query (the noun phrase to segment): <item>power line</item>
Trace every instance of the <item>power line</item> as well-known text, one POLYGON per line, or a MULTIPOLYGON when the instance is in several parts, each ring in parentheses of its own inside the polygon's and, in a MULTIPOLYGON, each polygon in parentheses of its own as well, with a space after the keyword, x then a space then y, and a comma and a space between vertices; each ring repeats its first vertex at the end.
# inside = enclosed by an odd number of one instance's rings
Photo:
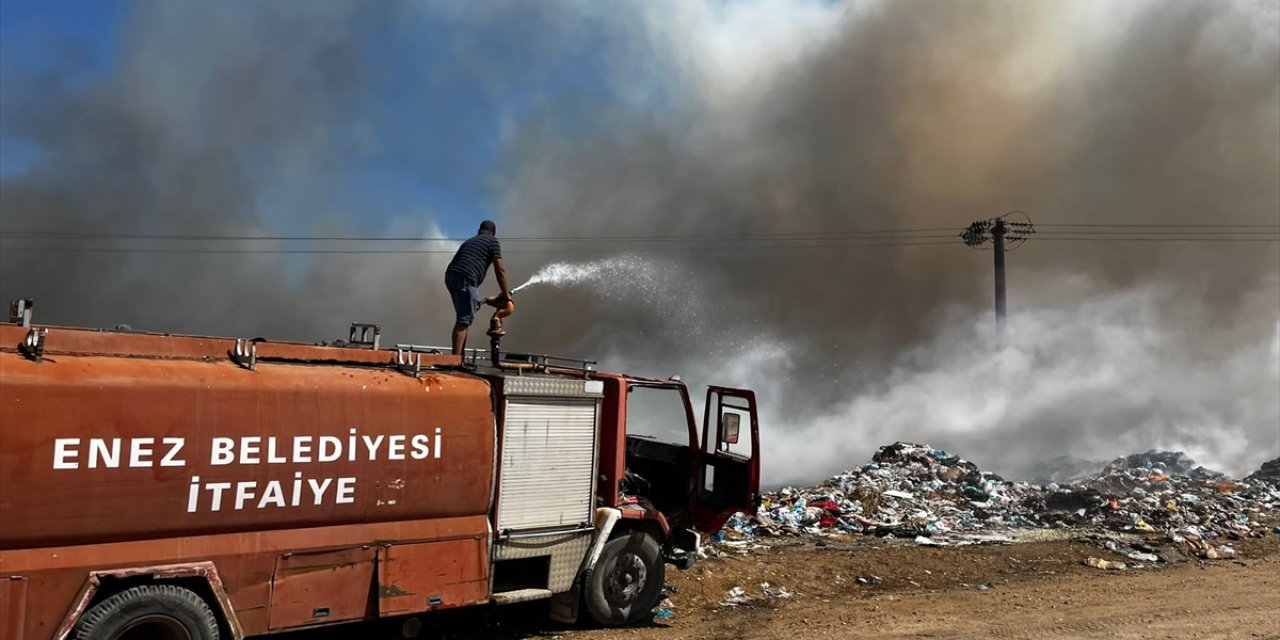
MULTIPOLYGON (((461 242, 469 237, 426 238, 413 236, 345 236, 172 234, 87 232, 0 231, 0 239, 109 240, 247 241, 356 241, 367 242, 382 241, 405 242, 461 242)), ((504 236, 499 239, 505 242, 643 241, 672 241, 810 239, 858 238, 877 239, 895 235, 916 236, 923 234, 942 234, 953 230, 949 227, 865 230, 733 235, 644 235, 622 236, 504 236)))
MULTIPOLYGON (((22 246, 0 250, 9 253, 204 254, 422 255, 454 253, 454 247, 429 248, 432 244, 461 242, 467 238, 428 238, 405 236, 230 235, 100 232, 0 231, 0 241, 43 240, 58 242, 116 242, 126 246, 22 246), (344 242, 361 243, 384 242, 419 242, 426 246, 412 249, 235 247, 223 248, 197 247, 129 246, 135 242, 344 242)), ((694 251, 701 252, 832 249, 947 245, 954 236, 954 228, 925 227, 867 230, 728 235, 515 236, 501 238, 519 247, 523 243, 559 243, 570 247, 508 248, 507 253, 605 253, 617 251, 619 247, 573 247, 574 243, 591 242, 599 244, 624 243, 661 245, 627 248, 633 251, 694 251), (696 247, 684 246, 696 242, 696 247)), ((1258 224, 1131 224, 1127 223, 1043 224, 1033 228, 1028 222, 1004 222, 1004 238, 1011 251, 1033 234, 1045 241, 1068 242, 1280 243, 1280 225, 1258 224)), ((962 235, 971 246, 979 246, 990 240, 996 219, 972 224, 962 235)))
POLYGON ((1041 230, 1037 229, 1036 236, 1081 236, 1085 237, 1118 236, 1193 236, 1201 237, 1224 236, 1275 236, 1280 233, 1280 229, 1272 230, 1256 230, 1256 232, 1229 232, 1229 230, 1209 230, 1158 229, 1144 230, 1132 230, 1099 230, 1077 229, 1055 229, 1041 230))
MULTIPOLYGON (((1 250, 0 253, 87 253, 158 254, 269 254, 374 255, 378 254, 397 255, 452 255, 456 250, 424 249, 201 249, 179 249, 144 247, 21 247, 1 250)), ((954 245, 953 241, 931 241, 865 242, 810 244, 735 246, 703 246, 692 250, 693 252, 759 250, 826 249, 954 245)), ((549 249, 504 250, 504 253, 541 254, 550 253, 615 253, 618 248, 549 249)), ((639 249, 635 252, 654 251, 674 251, 689 252, 691 248, 683 247, 639 249)))
MULTIPOLYGON (((896 239, 900 237, 938 239, 952 237, 953 227, 926 227, 868 230, 849 230, 731 235, 716 234, 668 235, 505 236, 500 238, 503 242, 701 242, 705 241, 736 242, 783 240, 896 239)), ((24 231, 0 231, 0 240, 36 239, 97 241, 101 240, 208 241, 347 242, 462 242, 468 237, 425 238, 414 236, 358 235, 277 235, 167 234, 145 233, 24 231)), ((1280 225, 1207 224, 1038 224, 1035 233, 1039 235, 1115 235, 1118 229, 1144 229, 1131 233, 1146 235, 1269 235, 1280 232, 1280 225)))
MULTIPOLYGON (((338 255, 412 255, 453 254, 455 249, 341 249, 203 248, 117 247, 51 246, 37 247, 24 246, 0 249, 0 253, 91 253, 124 254, 269 254, 338 255)), ((633 252, 704 252, 833 249, 954 245, 954 239, 940 240, 917 238, 880 242, 863 241, 776 244, 716 244, 693 247, 668 245, 656 247, 632 248, 633 252)), ((1250 243, 1280 243, 1280 237, 1258 238, 1133 237, 1078 237, 1040 236, 1040 241, 1061 242, 1108 242, 1229 244, 1250 243)), ((618 251, 619 247, 579 248, 547 248, 538 249, 505 249, 503 253, 520 254, 575 253, 609 253, 618 251)))
POLYGON ((1201 223, 1191 224, 1168 223, 1133 224, 1125 223, 1095 223, 1091 224, 1079 223, 1041 223, 1039 227, 1073 227, 1128 228, 1209 228, 1213 229, 1230 228, 1257 228, 1280 229, 1280 224, 1237 224, 1201 223))
POLYGON ((1274 243, 1280 242, 1280 236, 1251 238, 1245 237, 1210 237, 1206 238, 1196 237, 1101 237, 1094 236, 1078 237, 1049 236, 1041 236, 1038 240, 1045 241, 1107 242, 1165 242, 1230 243, 1251 242, 1274 243))

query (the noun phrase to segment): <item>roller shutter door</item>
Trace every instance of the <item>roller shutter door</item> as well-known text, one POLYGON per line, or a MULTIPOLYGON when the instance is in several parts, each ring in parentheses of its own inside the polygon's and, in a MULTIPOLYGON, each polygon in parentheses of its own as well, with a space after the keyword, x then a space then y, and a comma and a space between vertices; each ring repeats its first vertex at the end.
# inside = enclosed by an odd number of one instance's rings
POLYGON ((567 526, 590 522, 593 503, 598 400, 591 398, 552 398, 522 397, 510 399, 507 404, 503 437, 498 517, 498 531, 567 526))

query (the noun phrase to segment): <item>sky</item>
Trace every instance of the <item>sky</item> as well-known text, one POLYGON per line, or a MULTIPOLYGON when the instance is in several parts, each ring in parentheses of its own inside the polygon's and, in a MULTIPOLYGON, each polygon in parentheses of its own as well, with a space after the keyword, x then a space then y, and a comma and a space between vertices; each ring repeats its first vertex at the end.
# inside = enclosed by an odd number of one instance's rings
MULTIPOLYGON (((449 2, 416 8, 402 5, 391 11, 397 15, 366 18, 381 21, 375 37, 358 44, 367 60, 361 71, 372 98, 355 107, 343 125, 342 152, 355 155, 339 177, 342 202, 328 204, 359 211, 359 219, 370 231, 381 232, 399 215, 429 216, 447 236, 462 236, 473 232, 479 220, 498 217, 493 180, 500 162, 500 149, 515 123, 536 113, 547 96, 571 95, 582 102, 613 100, 596 62, 601 43, 586 38, 560 50, 539 50, 535 66, 526 45, 517 41, 508 23, 466 18, 449 2), (461 56, 476 67, 456 64, 461 56), (476 79, 480 73, 493 75, 483 82, 476 79)), ((154 8, 156 3, 101 0, 78 3, 56 3, 4 0, 0 5, 0 69, 9 74, 50 74, 63 83, 82 85, 101 81, 117 70, 132 13, 154 8)), ((296 228, 300 207, 285 176, 272 175, 278 186, 265 185, 258 194, 261 207, 280 229, 296 228)), ((21 173, 40 155, 39 145, 8 129, 0 133, 0 176, 21 173)), ((548 19, 537 12, 508 6, 507 11, 528 14, 528 20, 548 19)), ((564 114, 558 125, 573 128, 572 114, 564 114)), ((342 19, 361 20, 351 14, 342 19)))
MULTIPOLYGON (((81 5, 4 1, 0 2, 0 67, 18 64, 31 68, 56 66, 59 55, 51 50, 48 40, 59 39, 67 49, 78 49, 83 62, 102 64, 109 59, 108 51, 112 44, 112 25, 120 8, 117 3, 87 2, 81 5)), ((0 140, 0 176, 19 172, 29 165, 37 150, 30 142, 14 136, 2 136, 0 140)), ((99 68, 98 73, 104 72, 106 68, 99 68)))
POLYGON ((760 394, 769 482, 805 481, 865 462, 878 445, 909 439, 947 448, 1000 472, 1028 475, 1047 457, 1069 456, 1097 462, 1148 448, 1181 449, 1209 465, 1241 474, 1280 454, 1280 113, 1280 6, 1272 0, 1015 1, 1011 0, 740 0, 304 3, 157 1, 60 4, 0 0, 0 297, 35 297, 41 322, 311 341, 338 338, 351 320, 381 323, 388 342, 445 344, 453 317, 440 280, 451 251, 486 218, 497 220, 512 279, 521 283, 543 269, 585 276, 522 290, 504 342, 508 349, 594 357, 607 369, 753 387, 760 394), (991 252, 964 247, 956 236, 967 224, 1018 210, 1034 222, 1038 233, 1009 256, 1009 327, 999 335, 991 322, 991 252), (396 236, 388 241, 314 241, 293 236, 396 236))

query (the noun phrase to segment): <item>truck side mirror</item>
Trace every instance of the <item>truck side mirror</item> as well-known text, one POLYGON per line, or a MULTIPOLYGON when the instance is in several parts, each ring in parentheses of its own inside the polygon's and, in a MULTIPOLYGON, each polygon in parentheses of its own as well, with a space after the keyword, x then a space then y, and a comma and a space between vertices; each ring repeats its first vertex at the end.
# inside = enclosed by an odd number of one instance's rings
POLYGON ((728 444, 737 444, 739 440, 740 420, 740 415, 733 413, 727 413, 722 415, 722 421, 721 438, 723 443, 728 444))

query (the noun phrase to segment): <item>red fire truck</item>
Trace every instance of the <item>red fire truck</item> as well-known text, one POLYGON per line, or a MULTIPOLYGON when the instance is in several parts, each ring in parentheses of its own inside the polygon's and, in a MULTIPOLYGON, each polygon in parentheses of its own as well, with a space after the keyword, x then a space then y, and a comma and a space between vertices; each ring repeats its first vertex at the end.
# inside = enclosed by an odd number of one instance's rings
POLYGON ((322 345, 31 325, 29 302, 18 301, 0 332, 0 640, 210 640, 242 637, 337 623, 393 618, 412 631, 418 614, 456 607, 547 599, 554 619, 572 622, 582 613, 601 625, 627 625, 644 619, 660 597, 666 563, 686 567, 696 559, 701 537, 717 531, 731 514, 757 506, 759 443, 755 396, 748 390, 710 387, 699 431, 687 388, 678 378, 652 379, 596 371, 593 362, 530 354, 445 354, 439 349, 408 344, 382 349, 377 326, 353 324, 350 342, 322 345))

